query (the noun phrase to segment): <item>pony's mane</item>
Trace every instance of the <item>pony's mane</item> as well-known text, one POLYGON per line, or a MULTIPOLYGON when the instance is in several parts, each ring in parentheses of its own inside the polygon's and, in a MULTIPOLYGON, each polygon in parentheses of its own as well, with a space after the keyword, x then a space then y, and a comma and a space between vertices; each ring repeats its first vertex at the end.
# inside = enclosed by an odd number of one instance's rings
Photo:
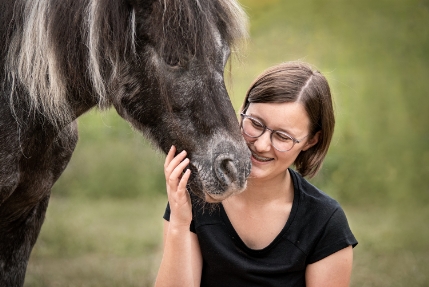
MULTIPOLYGON (((41 114, 58 129, 67 124, 75 117, 67 100, 67 93, 72 89, 78 89, 84 80, 76 80, 77 75, 69 76, 70 71, 76 70, 76 63, 83 63, 81 74, 89 78, 100 107, 110 106, 108 95, 112 82, 118 74, 122 66, 136 59, 136 29, 138 21, 143 19, 136 19, 137 12, 123 1, 95 0, 63 0, 62 4, 58 4, 56 0, 37 0, 31 1, 17 0, 14 9, 14 18, 12 22, 6 64, 6 73, 12 111, 15 112, 16 104, 23 101, 27 102, 30 111, 41 114), (18 92, 22 88, 29 95, 23 99, 18 97, 18 92)), ((205 51, 210 45, 206 45, 209 39, 203 35, 214 35, 208 31, 216 25, 223 37, 231 47, 236 47, 237 40, 246 38, 247 23, 245 14, 233 0, 212 0, 208 1, 190 0, 155 0, 151 17, 154 22, 157 17, 162 17, 162 25, 157 24, 149 28, 154 32, 161 32, 162 37, 158 47, 161 54, 167 54, 175 60, 182 61, 184 57, 205 51)))

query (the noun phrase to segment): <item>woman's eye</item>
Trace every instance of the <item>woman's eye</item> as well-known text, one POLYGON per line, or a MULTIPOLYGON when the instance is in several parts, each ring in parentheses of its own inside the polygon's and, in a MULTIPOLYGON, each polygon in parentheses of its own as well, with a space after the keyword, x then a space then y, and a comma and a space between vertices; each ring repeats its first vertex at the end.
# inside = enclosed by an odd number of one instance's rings
POLYGON ((253 120, 251 120, 253 127, 259 129, 263 129, 264 127, 260 122, 253 120))
POLYGON ((282 133, 276 132, 275 135, 276 138, 281 141, 288 141, 293 140, 287 135, 282 133))

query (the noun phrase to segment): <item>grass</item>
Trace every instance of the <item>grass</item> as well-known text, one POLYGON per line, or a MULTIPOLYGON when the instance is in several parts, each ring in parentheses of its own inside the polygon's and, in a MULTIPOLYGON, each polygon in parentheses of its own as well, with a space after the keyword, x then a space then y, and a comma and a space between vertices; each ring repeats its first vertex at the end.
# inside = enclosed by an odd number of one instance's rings
POLYGON ((420 206, 409 206, 405 205, 400 208, 374 206, 370 207, 351 207, 347 206, 346 211, 353 231, 358 239, 359 243, 354 252, 354 266, 351 286, 362 287, 400 287, 407 286, 418 287, 429 286, 429 276, 427 272, 427 266, 429 266, 429 245, 427 239, 429 235, 429 225, 421 223, 429 220, 429 208, 420 206))
MULTIPOLYGON (((166 201, 164 196, 157 197, 121 200, 111 199, 91 200, 52 198, 45 223, 40 237, 32 254, 25 283, 25 287, 88 286, 152 286, 161 257, 162 227, 162 217, 166 201)), ((429 208, 423 208, 424 212, 415 213, 416 206, 404 206, 399 210, 393 208, 367 207, 354 207, 346 205, 345 209, 351 226, 360 244, 354 249, 354 267, 351 287, 376 287, 429 286, 429 278, 426 269, 429 264, 429 250, 427 242, 429 235, 429 225, 420 223, 423 218, 429 218, 429 208)))
POLYGON ((32 253, 26 277, 25 286, 151 286, 159 264, 162 233, 162 218, 166 202, 166 197, 159 196, 146 199, 133 200, 127 199, 118 200, 114 199, 86 200, 76 199, 52 198, 48 209, 47 216, 42 232, 32 253))

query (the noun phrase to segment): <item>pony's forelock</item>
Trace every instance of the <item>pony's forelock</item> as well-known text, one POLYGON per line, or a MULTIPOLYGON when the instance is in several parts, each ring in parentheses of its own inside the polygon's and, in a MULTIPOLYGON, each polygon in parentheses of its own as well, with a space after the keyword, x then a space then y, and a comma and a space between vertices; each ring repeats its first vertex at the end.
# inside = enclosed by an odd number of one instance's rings
POLYGON ((87 21, 88 36, 87 40, 89 51, 88 64, 89 72, 93 85, 93 87, 99 98, 99 107, 104 108, 110 106, 110 102, 107 96, 109 94, 111 84, 120 73, 122 65, 127 62, 127 51, 131 57, 136 57, 136 17, 134 8, 124 13, 121 9, 120 1, 116 1, 111 5, 102 5, 111 1, 99 1, 93 0, 89 2, 87 10, 87 21), (106 73, 106 63, 109 68, 109 73, 106 73), (116 20, 112 22, 112 17, 116 20), (123 19, 123 22, 117 19, 123 19))
POLYGON ((248 38, 248 19, 247 15, 244 10, 240 7, 236 1, 224 0, 219 0, 220 5, 222 6, 227 13, 228 17, 227 29, 228 31, 228 41, 231 48, 232 52, 238 52, 240 49, 243 43, 245 43, 248 38))
MULTIPOLYGON (((80 72, 89 77, 100 108, 110 106, 109 94, 116 77, 131 58, 136 57, 136 12, 122 1, 94 0, 80 1, 81 6, 78 17, 83 21, 76 22, 73 27, 65 27, 62 22, 53 20, 52 13, 58 4, 51 0, 26 1, 18 0, 15 9, 17 15, 22 14, 11 36, 6 62, 8 92, 13 113, 15 104, 23 99, 17 99, 20 89, 25 90, 28 95, 26 99, 30 111, 41 114, 58 129, 76 118, 68 102, 67 94, 74 83, 70 83, 65 66, 72 67, 77 56, 64 59, 65 48, 59 41, 54 32, 59 29, 74 29, 75 33, 79 33, 87 49, 85 54, 87 70, 80 72)), ((190 40, 195 46, 190 48, 207 49, 209 43, 202 41, 198 44, 197 34, 202 35, 221 21, 222 36, 233 51, 247 38, 247 16, 234 0, 215 0, 204 2, 197 0, 158 0, 164 9, 162 31, 171 31, 163 36, 172 36, 171 29, 191 29, 186 31, 182 31, 182 35, 190 35, 190 40), (190 8, 196 6, 200 9, 200 15, 192 15, 190 8), (205 17, 208 22, 202 25, 206 30, 200 30, 199 21, 204 20, 200 17, 205 17), (183 17, 188 17, 189 22, 185 25, 175 26, 178 22, 183 24, 183 17), (176 9, 185 9, 179 17, 176 9), (209 16, 208 7, 220 9, 212 9, 209 16)), ((164 49, 174 52, 174 39, 164 38, 162 44, 164 49)))
POLYGON ((245 43, 248 37, 248 21, 245 11, 233 0, 214 0, 210 1, 190 0, 159 0, 154 7, 153 15, 156 20, 161 19, 162 25, 158 26, 152 25, 151 29, 153 33, 162 39, 158 44, 157 49, 161 57, 170 57, 172 61, 185 62, 199 53, 201 60, 211 61, 210 56, 210 50, 215 48, 220 48, 219 35, 231 49, 232 52, 237 52, 244 42, 245 43))

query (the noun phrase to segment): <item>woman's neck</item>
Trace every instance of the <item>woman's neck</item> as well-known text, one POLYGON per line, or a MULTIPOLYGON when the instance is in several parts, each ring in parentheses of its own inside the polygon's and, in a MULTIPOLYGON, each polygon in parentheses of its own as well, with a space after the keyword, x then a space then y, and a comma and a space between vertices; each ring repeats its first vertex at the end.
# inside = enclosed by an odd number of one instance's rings
POLYGON ((251 204, 265 204, 271 202, 280 200, 286 202, 293 202, 294 190, 292 181, 291 176, 287 169, 284 175, 273 178, 267 180, 255 178, 248 178, 248 184, 246 190, 242 193, 237 196, 251 204))

